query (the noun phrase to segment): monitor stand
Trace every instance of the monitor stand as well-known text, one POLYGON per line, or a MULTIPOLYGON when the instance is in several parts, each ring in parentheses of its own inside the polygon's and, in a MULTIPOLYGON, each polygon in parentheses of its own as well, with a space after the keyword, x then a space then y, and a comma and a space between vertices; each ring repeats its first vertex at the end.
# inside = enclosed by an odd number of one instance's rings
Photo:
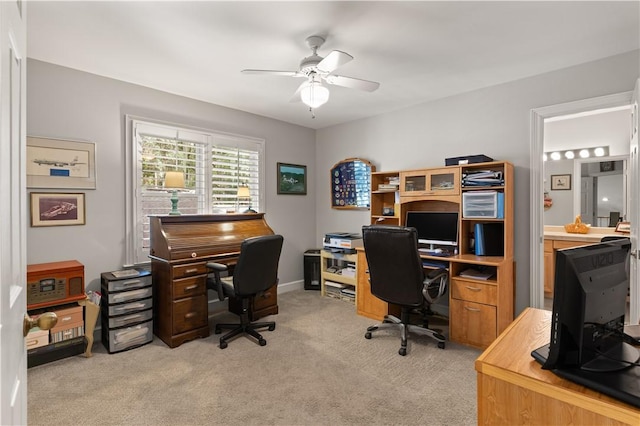
POLYGON ((609 372, 621 370, 627 368, 631 365, 635 364, 640 358, 638 350, 629 344, 624 342, 621 342, 606 352, 596 357, 590 361, 584 364, 580 368, 583 370, 595 372, 609 372))

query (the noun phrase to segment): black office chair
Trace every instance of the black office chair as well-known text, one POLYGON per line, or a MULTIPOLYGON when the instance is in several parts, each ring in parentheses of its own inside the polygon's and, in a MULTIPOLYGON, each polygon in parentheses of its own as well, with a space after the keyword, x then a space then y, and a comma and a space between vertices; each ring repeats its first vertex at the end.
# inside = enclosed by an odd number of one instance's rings
POLYGON ((284 238, 280 235, 266 235, 247 239, 243 241, 239 257, 232 277, 221 277, 221 272, 226 271, 228 266, 210 261, 207 266, 212 273, 207 280, 207 287, 217 292, 220 300, 232 296, 241 299, 240 324, 215 324, 215 334, 220 334, 223 328, 232 330, 220 338, 219 343, 220 348, 223 349, 227 347, 229 339, 243 333, 253 336, 262 347, 267 344, 266 340, 255 330, 267 327, 269 331, 275 330, 275 322, 249 322, 249 302, 251 298, 264 292, 278 282, 278 265, 284 238))
POLYGON ((428 322, 420 326, 409 324, 411 314, 417 310, 423 313, 430 312, 429 306, 446 292, 448 273, 446 269, 433 270, 425 277, 422 261, 418 250, 417 233, 414 228, 394 226, 374 225, 362 227, 364 248, 367 260, 372 294, 388 303, 400 305, 401 311, 401 318, 391 315, 385 315, 383 323, 368 327, 364 337, 370 339, 375 330, 393 327, 401 328, 401 346, 398 353, 403 356, 407 354, 407 340, 408 332, 429 336, 438 342, 438 348, 445 349, 445 337, 437 331, 428 328, 428 322))
POLYGON ((612 235, 608 236, 605 236, 601 238, 601 242, 616 241, 614 240, 625 239, 630 239, 629 237, 618 235, 612 235))

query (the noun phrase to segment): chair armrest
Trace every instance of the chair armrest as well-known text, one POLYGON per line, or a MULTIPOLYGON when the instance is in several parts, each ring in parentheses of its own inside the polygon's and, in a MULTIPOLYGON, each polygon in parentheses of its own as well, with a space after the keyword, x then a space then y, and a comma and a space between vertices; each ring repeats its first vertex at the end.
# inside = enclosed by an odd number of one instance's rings
POLYGON ((214 274, 214 278, 208 277, 207 280, 207 288, 217 292, 218 294, 218 299, 222 302, 225 298, 221 280, 220 273, 228 269, 226 265, 214 262, 207 262, 206 267, 214 274))
POLYGON ((227 265, 214 262, 208 262, 206 265, 206 267, 213 270, 212 272, 222 272, 228 270, 227 265))
POLYGON ((423 287, 422 292, 425 299, 430 303, 434 303, 438 299, 446 292, 448 279, 448 270, 441 268, 429 272, 423 281, 423 287))

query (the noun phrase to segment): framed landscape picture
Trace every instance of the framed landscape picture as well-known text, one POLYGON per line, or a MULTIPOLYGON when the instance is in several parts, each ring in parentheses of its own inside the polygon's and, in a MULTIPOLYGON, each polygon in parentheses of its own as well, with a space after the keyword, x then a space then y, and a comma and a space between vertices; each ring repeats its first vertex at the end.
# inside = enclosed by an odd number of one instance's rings
POLYGON ((85 193, 39 193, 31 192, 31 227, 37 227, 71 225, 85 225, 85 193))
POLYGON ((279 194, 306 195, 307 191, 307 187, 306 166, 279 162, 277 165, 277 180, 278 178, 277 193, 279 194))

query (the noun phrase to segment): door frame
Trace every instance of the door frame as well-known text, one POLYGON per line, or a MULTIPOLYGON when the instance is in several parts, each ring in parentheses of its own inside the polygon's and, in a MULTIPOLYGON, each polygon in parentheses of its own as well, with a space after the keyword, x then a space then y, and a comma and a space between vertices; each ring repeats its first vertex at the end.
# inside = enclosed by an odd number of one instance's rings
POLYGON ((544 150, 544 120, 548 118, 622 106, 631 105, 633 91, 620 93, 533 109, 530 113, 530 199, 531 215, 530 238, 530 306, 537 308, 544 309, 544 264, 543 260, 544 248, 543 217, 544 210, 542 201, 544 196, 543 154, 544 150))

